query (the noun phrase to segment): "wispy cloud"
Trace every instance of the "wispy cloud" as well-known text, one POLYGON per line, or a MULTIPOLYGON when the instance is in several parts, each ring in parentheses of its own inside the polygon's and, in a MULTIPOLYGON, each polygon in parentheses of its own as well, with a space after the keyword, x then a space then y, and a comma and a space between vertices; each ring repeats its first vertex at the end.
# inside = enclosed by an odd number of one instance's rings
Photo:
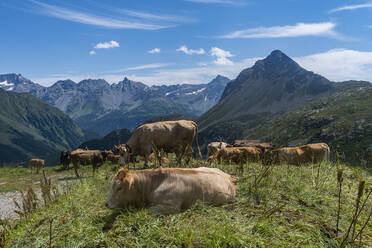
POLYGON ((332 9, 329 11, 330 13, 342 11, 351 10, 359 9, 364 8, 372 8, 372 2, 367 3, 354 5, 347 5, 340 7, 332 9))
POLYGON ((88 53, 91 55, 95 55, 97 53, 93 50, 92 50, 88 53))
POLYGON ((148 53, 153 54, 160 53, 161 51, 161 49, 159 48, 156 48, 149 50, 148 53))
POLYGON ((126 14, 126 15, 135 17, 143 19, 153 20, 166 21, 180 23, 191 22, 195 22, 198 21, 194 18, 186 17, 182 16, 178 16, 162 14, 156 14, 142 11, 123 9, 119 9, 121 10, 117 10, 118 12, 126 14))
POLYGON ((109 49, 117 47, 120 47, 119 43, 116 41, 110 40, 112 41, 99 43, 93 48, 98 49, 109 49))
POLYGON ((183 45, 175 51, 182 52, 189 55, 198 54, 198 55, 205 54, 205 50, 202 48, 201 48, 197 50, 192 49, 188 49, 185 45, 183 45))
POLYGON ((244 1, 227 0, 183 0, 189 2, 201 3, 205 3, 222 4, 239 5, 245 5, 248 3, 244 1))
POLYGON ((220 65, 233 65, 233 61, 232 61, 227 58, 230 58, 234 56, 228 51, 226 51, 217 47, 212 47, 210 51, 211 56, 217 57, 216 58, 216 60, 214 62, 215 64, 220 65))
POLYGON ((66 20, 79 23, 97 26, 106 28, 115 29, 134 29, 151 30, 155 30, 170 27, 175 25, 172 24, 153 24, 147 23, 140 21, 127 21, 120 18, 110 18, 100 15, 96 15, 71 9, 45 3, 33 0, 30 0, 36 8, 35 12, 45 15, 60 19, 66 20))
POLYGON ((105 73, 119 73, 129 71, 141 70, 150 69, 154 69, 166 67, 172 64, 170 63, 151 63, 153 64, 148 64, 131 67, 127 67, 122 69, 108 71, 105 73))
POLYGON ((252 28, 243 30, 239 30, 226 35, 219 37, 222 38, 232 39, 237 38, 247 38, 245 39, 254 38, 277 38, 290 37, 313 36, 327 36, 336 38, 341 36, 334 31, 336 24, 331 22, 326 22, 322 23, 298 23, 295 25, 264 27, 252 28))

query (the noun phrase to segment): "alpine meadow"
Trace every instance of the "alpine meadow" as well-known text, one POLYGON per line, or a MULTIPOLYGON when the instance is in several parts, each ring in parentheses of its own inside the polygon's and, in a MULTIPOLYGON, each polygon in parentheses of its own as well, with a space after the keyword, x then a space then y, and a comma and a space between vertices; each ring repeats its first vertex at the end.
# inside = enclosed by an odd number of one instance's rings
POLYGON ((372 247, 372 52, 369 42, 372 38, 372 2, 365 0, 312 1, 202 0, 119 1, 2 0, 0 4, 1 34, 0 59, 0 248, 17 247, 262 247, 372 247))

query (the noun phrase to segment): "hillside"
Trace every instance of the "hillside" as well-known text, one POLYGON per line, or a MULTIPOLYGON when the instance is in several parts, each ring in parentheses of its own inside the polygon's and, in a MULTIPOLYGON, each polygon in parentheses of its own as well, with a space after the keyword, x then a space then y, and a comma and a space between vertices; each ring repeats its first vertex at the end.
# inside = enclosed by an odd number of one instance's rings
POLYGON ((372 88, 372 83, 361 81, 332 82, 321 76, 300 67, 297 63, 280 51, 276 50, 263 60, 258 60, 253 67, 243 70, 237 78, 228 83, 218 104, 199 118, 201 147, 205 152, 207 143, 217 140, 231 142, 235 139, 241 139, 245 137, 273 141, 279 146, 288 145, 294 145, 317 141, 330 142, 332 146, 336 145, 340 149, 344 148, 350 154, 350 148, 355 152, 359 148, 368 148, 367 143, 371 143, 371 136, 367 135, 360 137, 360 141, 354 140, 354 143, 347 143, 353 141, 346 137, 350 134, 346 130, 339 134, 337 145, 328 137, 324 136, 313 137, 309 133, 317 133, 319 130, 317 126, 307 128, 307 133, 292 133, 296 131, 288 127, 300 122, 295 118, 302 118, 302 116, 294 115, 296 109, 302 106, 306 106, 302 112, 303 116, 307 115, 312 116, 310 103, 324 98, 327 111, 324 118, 332 117, 352 121, 360 115, 365 119, 372 118, 372 114, 364 109, 356 109, 354 114, 341 111, 337 106, 352 102, 359 106, 366 106, 364 100, 355 96, 360 94, 361 87, 366 90, 363 94, 368 94, 372 88), (284 118, 280 126, 275 122, 284 118), (292 118, 288 119, 286 115, 287 111, 292 118), (283 133, 288 133, 288 135, 284 140, 283 133), (282 133, 276 131, 279 127, 282 133), (325 100, 329 98, 338 100, 325 100), (363 145, 359 146, 361 141, 363 145), (343 139, 342 143, 339 139, 343 139))
MULTIPOLYGON (((314 164, 303 166, 282 165, 265 167, 259 164, 249 163, 241 166, 226 164, 213 164, 212 166, 238 177, 236 199, 221 206, 211 206, 199 202, 183 212, 167 216, 156 214, 148 208, 138 208, 131 206, 118 210, 110 210, 103 205, 110 188, 110 182, 115 173, 111 165, 106 164, 100 168, 94 177, 91 176, 91 168, 84 166, 86 178, 67 183, 68 187, 63 187, 47 206, 40 202, 39 207, 25 217, 10 223, 4 222, 5 232, 3 237, 6 247, 48 247, 48 243, 52 247, 226 247, 339 247, 351 221, 355 208, 355 200, 358 194, 358 182, 362 177, 366 182, 366 191, 360 201, 365 201, 372 176, 367 170, 340 164, 343 169, 343 178, 339 227, 339 232, 336 231, 338 200, 337 166, 328 163, 314 164)), ((372 221, 363 230, 361 243, 358 237, 355 243, 346 242, 344 247, 370 247, 372 234, 372 221)), ((355 234, 359 232, 368 218, 372 205, 370 198, 359 216, 355 234)), ((189 167, 200 167, 200 161, 192 160, 189 167)), ((60 180, 52 180, 52 187, 60 180)), ((173 168, 176 161, 171 157, 173 168)), ((141 168, 142 164, 136 164, 136 168, 141 168)), ((0 180, 4 171, 0 169, 0 180)), ((39 187, 33 186, 36 192, 39 187)))
POLYGON ((16 164, 21 163, 23 164, 31 158, 36 157, 46 159, 48 163, 57 161, 61 150, 74 148, 84 141, 84 135, 81 129, 68 116, 58 109, 50 106, 39 99, 27 93, 20 93, 8 92, 0 89, 0 166, 6 164, 16 164))
POLYGON ((312 72, 305 70, 281 51, 275 50, 269 56, 262 60, 257 61, 253 67, 243 70, 236 79, 228 83, 218 104, 203 115, 200 119, 201 126, 205 127, 216 122, 223 121, 241 116, 267 112, 272 114, 288 110, 297 106, 303 105, 310 100, 324 96, 332 90, 333 86, 331 82, 325 78, 312 72))
POLYGON ((167 114, 196 115, 200 115, 212 107, 218 102, 229 79, 219 75, 208 84, 185 84, 153 86, 148 86, 140 82, 136 82, 125 78, 121 81, 111 85, 102 79, 91 79, 83 80, 78 83, 68 80, 59 81, 48 87, 44 87, 34 83, 18 74, 8 74, 4 75, 0 75, 0 88, 10 91, 21 92, 28 92, 33 94, 49 104, 58 108, 67 114, 78 123, 81 127, 97 133, 102 136, 114 130, 122 128, 127 128, 132 129, 147 119, 155 116, 167 114))
POLYGON ((360 164, 362 159, 367 161, 368 165, 372 165, 372 87, 361 87, 359 88, 338 92, 328 97, 313 101, 303 107, 294 109, 269 121, 263 125, 251 130, 244 131, 244 136, 248 138, 259 138, 272 141, 276 146, 293 146, 316 142, 325 142, 329 144, 333 152, 338 152, 345 155, 345 160, 360 164))
POLYGON ((125 144, 132 134, 130 130, 126 129, 120 129, 111 132, 104 137, 100 139, 95 139, 87 141, 83 143, 78 147, 81 148, 87 148, 91 150, 97 150, 95 149, 102 150, 111 150, 115 145, 124 144, 125 144))

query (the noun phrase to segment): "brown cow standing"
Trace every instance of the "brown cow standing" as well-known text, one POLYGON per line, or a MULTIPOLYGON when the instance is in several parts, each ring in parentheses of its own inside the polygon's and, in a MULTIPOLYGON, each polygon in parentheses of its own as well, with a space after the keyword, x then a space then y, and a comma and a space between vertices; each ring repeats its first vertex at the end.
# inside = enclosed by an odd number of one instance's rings
POLYGON ((131 156, 133 157, 139 155, 145 157, 145 167, 148 167, 148 157, 152 152, 154 145, 159 151, 162 150, 166 153, 175 153, 177 158, 177 163, 180 164, 185 153, 187 153, 188 146, 191 147, 195 137, 197 151, 200 157, 201 157, 200 149, 198 143, 198 127, 196 123, 192 121, 182 120, 177 121, 168 121, 145 124, 138 127, 133 133, 131 137, 125 145, 120 150, 121 160, 121 164, 128 163, 131 156))
POLYGON ((249 162, 259 162, 261 158, 261 149, 260 149, 256 147, 227 147, 225 148, 220 150, 213 156, 208 159, 210 161, 226 162, 238 164, 241 164, 249 162))
POLYGON ((31 170, 31 174, 33 170, 36 170, 36 174, 38 174, 40 169, 44 166, 45 162, 45 160, 41 159, 31 159, 29 162, 29 166, 31 170))
POLYGON ((104 161, 102 154, 102 152, 98 150, 85 150, 77 149, 79 150, 72 151, 70 155, 72 163, 73 163, 75 173, 78 178, 80 177, 78 173, 78 169, 80 164, 85 164, 83 165, 92 164, 93 170, 93 176, 97 168, 102 165, 103 165, 104 161))
POLYGON ((272 160, 274 164, 286 163, 290 164, 297 165, 312 163, 317 163, 323 161, 330 161, 330 151, 329 146, 325 143, 318 143, 316 144, 309 144, 298 147, 286 147, 274 150, 271 152, 272 160))

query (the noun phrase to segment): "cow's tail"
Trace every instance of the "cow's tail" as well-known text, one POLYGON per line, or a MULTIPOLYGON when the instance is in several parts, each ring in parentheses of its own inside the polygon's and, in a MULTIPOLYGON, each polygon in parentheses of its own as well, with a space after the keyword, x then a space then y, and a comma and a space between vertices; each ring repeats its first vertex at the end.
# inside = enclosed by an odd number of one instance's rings
POLYGON ((201 152, 200 149, 198 142, 198 126, 194 121, 194 125, 196 129, 196 133, 195 137, 196 143, 197 152, 199 157, 202 158, 201 152))

